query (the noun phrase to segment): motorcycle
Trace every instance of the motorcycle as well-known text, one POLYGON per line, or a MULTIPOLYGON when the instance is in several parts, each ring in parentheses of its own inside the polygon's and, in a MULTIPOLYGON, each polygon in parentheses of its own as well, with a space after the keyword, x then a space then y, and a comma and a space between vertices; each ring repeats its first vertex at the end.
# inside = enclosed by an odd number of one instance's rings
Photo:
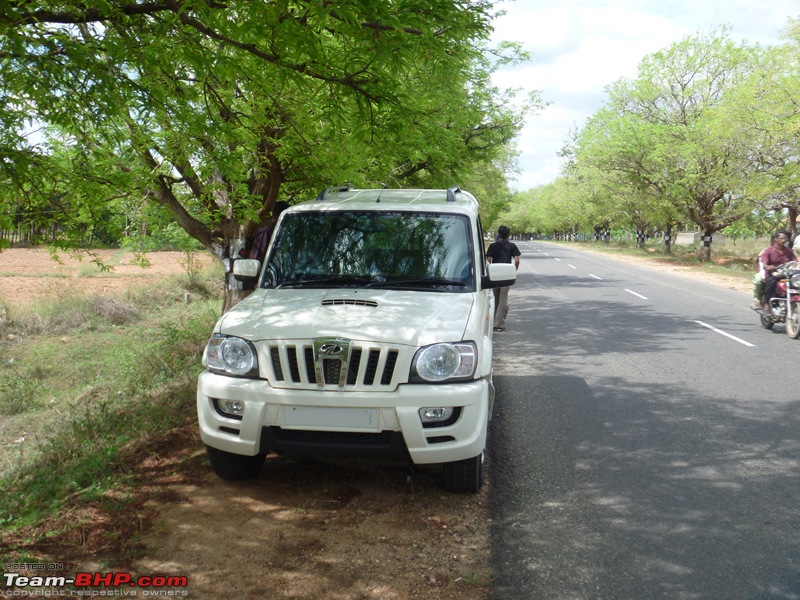
POLYGON ((769 309, 760 311, 761 326, 767 329, 772 329, 775 323, 786 323, 786 333, 793 339, 800 337, 800 262, 790 262, 781 266, 772 273, 778 280, 775 291, 775 295, 769 299, 769 309))

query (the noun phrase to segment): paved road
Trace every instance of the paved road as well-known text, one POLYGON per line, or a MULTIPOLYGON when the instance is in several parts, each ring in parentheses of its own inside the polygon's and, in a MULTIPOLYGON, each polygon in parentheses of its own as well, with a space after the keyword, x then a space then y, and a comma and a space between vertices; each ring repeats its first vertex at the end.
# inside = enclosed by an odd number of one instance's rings
POLYGON ((508 331, 495 335, 497 399, 490 435, 490 468, 494 580, 491 599, 787 600, 800 598, 800 340, 790 340, 780 324, 772 332, 761 329, 747 294, 700 283, 557 245, 530 242, 519 244, 523 255, 517 284, 511 291, 508 331))

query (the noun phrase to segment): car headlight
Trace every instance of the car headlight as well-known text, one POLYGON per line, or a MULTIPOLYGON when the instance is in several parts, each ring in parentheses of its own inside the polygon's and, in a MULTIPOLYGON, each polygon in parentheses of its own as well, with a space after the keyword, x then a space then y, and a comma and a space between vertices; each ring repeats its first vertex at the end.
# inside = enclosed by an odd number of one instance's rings
POLYGON ((422 382, 442 382, 446 381, 471 379, 475 373, 477 360, 477 349, 474 342, 458 342, 456 343, 440 343, 420 348, 415 355, 412 365, 411 381, 422 382))
POLYGON ((248 341, 241 338, 216 335, 207 343, 205 356, 207 368, 212 371, 234 376, 253 377, 258 377, 258 367, 257 354, 254 346, 248 341))

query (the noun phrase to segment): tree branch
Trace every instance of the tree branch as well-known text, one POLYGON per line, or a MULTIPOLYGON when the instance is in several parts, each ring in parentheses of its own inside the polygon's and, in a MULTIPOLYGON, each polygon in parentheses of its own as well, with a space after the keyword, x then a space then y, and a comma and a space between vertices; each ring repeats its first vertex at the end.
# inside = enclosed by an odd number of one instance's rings
MULTIPOLYGON (((116 15, 135 16, 152 15, 163 12, 169 12, 177 15, 181 23, 216 41, 232 46, 263 60, 317 80, 338 84, 351 88, 370 101, 377 101, 381 98, 365 89, 370 82, 369 78, 360 78, 356 72, 338 76, 326 74, 308 63, 291 64, 283 63, 280 56, 264 51, 254 44, 241 42, 215 30, 197 18, 190 16, 181 3, 171 0, 138 4, 128 4, 116 7, 109 12, 94 8, 79 13, 66 11, 59 12, 43 10, 20 14, 0 13, 0 26, 21 26, 48 23, 75 25, 93 23, 103 23, 114 19, 116 15)), ((400 28, 386 25, 373 21, 361 22, 361 27, 378 31, 398 31, 411 35, 418 36, 424 34, 421 30, 413 28, 400 28)), ((227 9, 226 5, 209 0, 206 4, 211 9, 227 9)), ((340 21, 344 21, 335 11, 331 11, 329 15, 340 21)))
MULTIPOLYGON (((0 24, 13 26, 26 25, 34 25, 44 23, 73 24, 82 24, 104 22, 110 19, 113 13, 97 9, 89 9, 81 13, 76 13, 64 11, 58 12, 43 10, 37 10, 31 13, 25 13, 15 17, 6 13, 0 14, 0 24)), ((172 3, 168 2, 157 3, 137 3, 119 6, 115 7, 114 12, 130 16, 155 14, 161 12, 173 12, 172 3)), ((16 8, 21 8, 21 2, 16 8)))

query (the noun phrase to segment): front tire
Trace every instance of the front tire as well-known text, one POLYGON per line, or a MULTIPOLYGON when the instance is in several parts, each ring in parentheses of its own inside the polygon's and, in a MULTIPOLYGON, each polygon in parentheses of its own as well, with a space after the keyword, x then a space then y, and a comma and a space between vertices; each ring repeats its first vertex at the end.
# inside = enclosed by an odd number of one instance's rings
POLYGON ((253 456, 240 455, 227 452, 206 445, 207 454, 212 468, 216 475, 224 479, 236 481, 253 478, 261 472, 266 458, 266 454, 260 454, 253 456))
POLYGON ((800 302, 791 302, 789 309, 789 313, 791 317, 787 314, 786 327, 787 334, 793 339, 800 337, 800 302))
POLYGON ((477 493, 482 487, 484 480, 484 452, 473 458, 443 464, 443 486, 446 490, 456 492, 477 493))

